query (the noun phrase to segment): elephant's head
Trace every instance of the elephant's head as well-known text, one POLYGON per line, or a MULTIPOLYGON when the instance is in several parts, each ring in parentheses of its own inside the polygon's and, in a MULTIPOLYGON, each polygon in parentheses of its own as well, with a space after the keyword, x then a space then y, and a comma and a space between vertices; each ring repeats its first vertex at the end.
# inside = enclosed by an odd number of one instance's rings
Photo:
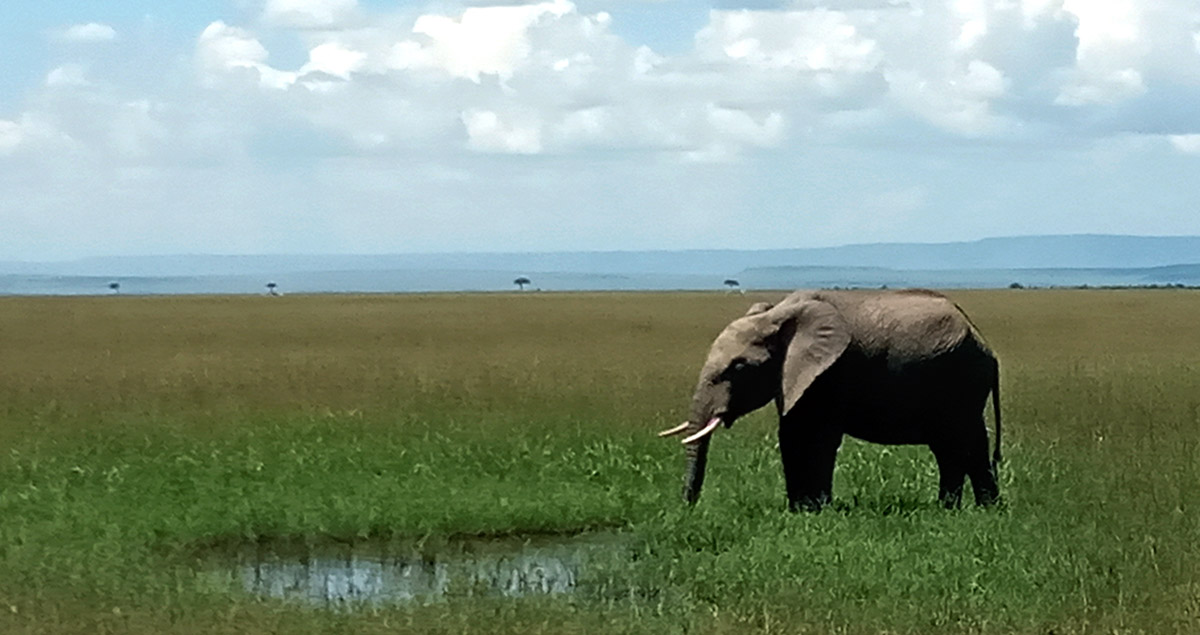
POLYGON ((736 419, 776 399, 782 416, 791 409, 812 381, 842 354, 850 340, 846 325, 836 308, 823 301, 804 297, 786 300, 775 307, 766 302, 753 305, 746 315, 735 320, 718 335, 703 366, 693 398, 688 422, 659 434, 665 436, 687 433, 683 441, 688 457, 683 493, 684 500, 692 504, 698 499, 703 482, 708 449, 712 433, 723 422, 728 428, 736 419))

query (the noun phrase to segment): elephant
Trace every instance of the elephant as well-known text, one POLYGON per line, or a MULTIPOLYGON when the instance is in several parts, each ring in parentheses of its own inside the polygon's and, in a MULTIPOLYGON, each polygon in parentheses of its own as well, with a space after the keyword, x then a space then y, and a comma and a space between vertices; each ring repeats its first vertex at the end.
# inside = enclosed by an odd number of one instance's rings
POLYGON ((928 444, 939 467, 939 500, 947 509, 960 507, 964 480, 969 476, 977 505, 993 505, 1001 500, 997 480, 1001 430, 998 360, 963 310, 943 294, 921 288, 892 291, 796 291, 777 303, 757 303, 718 334, 701 370, 687 421, 659 436, 685 435, 687 462, 682 496, 689 505, 699 500, 711 438, 720 423, 729 428, 738 418, 774 400, 779 417, 778 438, 790 510, 818 510, 831 501, 834 464, 844 435, 884 445, 928 444), (985 407, 990 393, 995 425, 995 450, 989 463, 985 407))

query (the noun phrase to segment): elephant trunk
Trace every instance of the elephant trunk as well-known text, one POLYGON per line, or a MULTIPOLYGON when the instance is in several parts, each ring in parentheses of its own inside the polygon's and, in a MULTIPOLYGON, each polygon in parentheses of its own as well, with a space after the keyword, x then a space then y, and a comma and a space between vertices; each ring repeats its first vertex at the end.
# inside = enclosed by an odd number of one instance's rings
MULTIPOLYGON (((684 501, 689 504, 695 504, 699 498, 704 479, 711 437, 707 435, 686 444, 687 461, 682 494, 684 501)), ((701 430, 701 424, 693 423, 688 430, 688 435, 692 436, 701 430)))

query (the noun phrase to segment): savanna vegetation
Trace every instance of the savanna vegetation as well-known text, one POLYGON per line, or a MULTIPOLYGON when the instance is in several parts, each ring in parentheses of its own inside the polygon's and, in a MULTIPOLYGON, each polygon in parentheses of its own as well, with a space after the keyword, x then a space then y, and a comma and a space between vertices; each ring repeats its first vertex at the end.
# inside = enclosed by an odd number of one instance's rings
POLYGON ((691 510, 677 500, 684 455, 677 443, 653 437, 684 417, 696 373, 713 335, 754 301, 783 294, 525 294, 371 296, 0 298, 0 633, 510 632, 1037 633, 1200 633, 1200 293, 1191 290, 953 292, 997 351, 1002 362, 1004 421, 1003 509, 943 511, 936 502, 936 467, 926 447, 886 447, 847 441, 838 460, 834 506, 818 514, 786 513, 772 412, 756 413, 715 438, 703 499, 691 510), (588 572, 593 594, 550 598, 464 599, 359 611, 332 611, 257 598, 215 584, 197 571, 209 547, 261 539, 352 540, 367 538, 572 532, 613 527, 636 535, 635 558, 588 572))

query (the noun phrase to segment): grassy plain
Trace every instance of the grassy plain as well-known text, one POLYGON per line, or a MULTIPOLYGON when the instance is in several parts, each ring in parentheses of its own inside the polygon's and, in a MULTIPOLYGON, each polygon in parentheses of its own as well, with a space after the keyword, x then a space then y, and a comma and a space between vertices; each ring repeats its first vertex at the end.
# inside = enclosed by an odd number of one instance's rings
POLYGON ((683 452, 652 434, 682 419, 695 375, 712 336, 752 301, 782 294, 533 294, 380 296, 0 298, 0 633, 376 632, 945 633, 1200 632, 1200 293, 1189 291, 1017 291, 953 292, 1001 356, 1005 420, 1002 510, 946 512, 937 507, 935 466, 926 448, 845 443, 839 460, 833 509, 814 515, 786 513, 771 413, 752 415, 715 439, 704 498, 690 511, 677 502, 683 452), (211 585, 194 571, 205 546, 264 538, 333 538, 568 532, 601 527, 623 527, 640 537, 637 560, 593 574, 607 591, 597 598, 453 601, 340 614, 256 599, 211 585))

